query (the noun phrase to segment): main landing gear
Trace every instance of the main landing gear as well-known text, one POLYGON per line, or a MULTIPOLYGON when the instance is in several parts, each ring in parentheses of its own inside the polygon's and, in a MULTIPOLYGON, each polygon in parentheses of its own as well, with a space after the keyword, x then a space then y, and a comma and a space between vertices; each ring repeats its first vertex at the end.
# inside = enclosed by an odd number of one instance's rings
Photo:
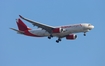
POLYGON ((51 35, 47 38, 50 39, 54 36, 52 35, 51 35))
POLYGON ((61 38, 57 38, 59 39, 55 41, 58 43, 59 43, 60 40, 61 42, 61 38))
MULTIPOLYGON (((51 39, 53 37, 52 33, 49 37, 48 35, 48 39, 51 39)), ((59 39, 55 41, 58 43, 59 43, 60 40, 61 42, 61 38, 57 38, 59 39)))
POLYGON ((48 39, 51 39, 51 37, 48 37, 48 39))

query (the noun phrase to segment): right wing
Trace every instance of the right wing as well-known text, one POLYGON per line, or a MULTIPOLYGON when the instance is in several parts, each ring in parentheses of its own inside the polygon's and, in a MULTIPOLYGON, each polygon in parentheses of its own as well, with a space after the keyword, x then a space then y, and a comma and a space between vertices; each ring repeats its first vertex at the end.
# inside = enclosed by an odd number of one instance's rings
POLYGON ((20 18, 21 18, 31 23, 35 26, 39 27, 45 30, 50 33, 52 33, 52 31, 54 28, 54 27, 43 24, 39 23, 35 21, 33 21, 29 19, 25 18, 20 15, 19 14, 20 18))

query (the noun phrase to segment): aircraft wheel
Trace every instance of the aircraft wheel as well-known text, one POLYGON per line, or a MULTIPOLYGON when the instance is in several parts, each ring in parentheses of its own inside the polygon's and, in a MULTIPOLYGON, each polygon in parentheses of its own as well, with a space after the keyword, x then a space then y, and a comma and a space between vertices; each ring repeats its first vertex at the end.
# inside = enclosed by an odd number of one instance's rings
POLYGON ((51 39, 51 37, 48 37, 48 39, 51 39))
POLYGON ((58 40, 59 41, 61 41, 60 37, 58 40))
POLYGON ((56 40, 57 43, 59 43, 59 40, 56 40))
POLYGON ((86 36, 86 34, 83 35, 86 36))

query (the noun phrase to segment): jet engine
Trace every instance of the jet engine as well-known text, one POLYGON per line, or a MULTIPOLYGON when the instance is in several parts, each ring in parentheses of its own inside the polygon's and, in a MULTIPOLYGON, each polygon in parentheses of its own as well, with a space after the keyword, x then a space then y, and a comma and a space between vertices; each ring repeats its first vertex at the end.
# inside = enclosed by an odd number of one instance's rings
POLYGON ((66 29, 60 28, 55 28, 51 31, 54 33, 61 33, 66 31, 66 29))
POLYGON ((66 38, 66 39, 71 40, 73 40, 77 38, 77 35, 73 34, 69 34, 71 35, 67 35, 66 38))

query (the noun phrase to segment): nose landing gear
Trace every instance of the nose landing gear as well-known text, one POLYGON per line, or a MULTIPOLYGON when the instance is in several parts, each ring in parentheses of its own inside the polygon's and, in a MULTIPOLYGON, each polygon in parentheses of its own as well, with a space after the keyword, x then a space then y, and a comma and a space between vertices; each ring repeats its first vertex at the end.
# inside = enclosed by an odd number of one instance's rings
POLYGON ((84 32, 84 36, 86 36, 86 32, 84 32))

